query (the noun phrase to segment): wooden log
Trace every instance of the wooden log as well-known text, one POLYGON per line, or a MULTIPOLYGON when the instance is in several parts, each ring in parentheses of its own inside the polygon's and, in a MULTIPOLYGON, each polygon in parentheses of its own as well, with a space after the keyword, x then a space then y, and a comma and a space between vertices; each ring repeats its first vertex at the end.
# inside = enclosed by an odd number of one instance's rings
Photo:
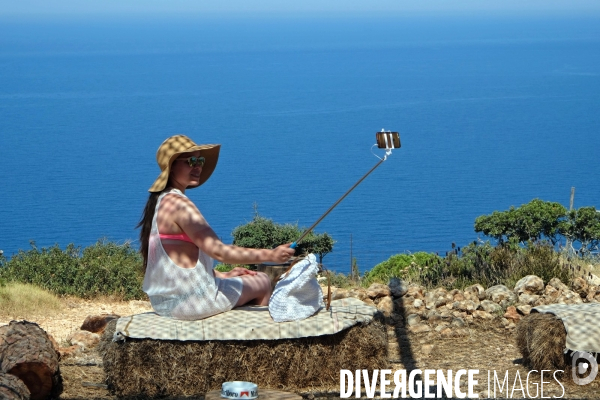
POLYGON ((26 385, 20 379, 13 375, 9 374, 0 373, 0 399, 7 400, 25 400, 30 399, 30 393, 26 385))
POLYGON ((40 400, 50 398, 57 398, 62 392, 62 379, 59 368, 59 354, 55 349, 52 342, 45 331, 35 323, 24 321, 11 321, 9 325, 0 327, 0 372, 14 375, 23 381, 31 394, 31 400, 40 400))

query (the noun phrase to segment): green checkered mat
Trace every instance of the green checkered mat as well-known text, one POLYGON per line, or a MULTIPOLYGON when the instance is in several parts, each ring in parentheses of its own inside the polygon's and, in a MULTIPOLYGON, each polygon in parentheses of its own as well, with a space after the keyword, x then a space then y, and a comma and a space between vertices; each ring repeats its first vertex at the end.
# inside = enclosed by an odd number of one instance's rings
POLYGON ((278 323, 274 322, 271 317, 267 306, 244 306, 205 319, 193 321, 177 320, 160 316, 153 312, 144 313, 120 318, 117 323, 113 340, 117 341, 132 338, 138 339, 147 338, 161 340, 200 341, 215 340, 267 340, 288 339, 335 334, 358 323, 369 323, 377 311, 376 307, 370 306, 355 298, 347 298, 332 301, 329 310, 322 309, 312 316, 304 320, 278 323))

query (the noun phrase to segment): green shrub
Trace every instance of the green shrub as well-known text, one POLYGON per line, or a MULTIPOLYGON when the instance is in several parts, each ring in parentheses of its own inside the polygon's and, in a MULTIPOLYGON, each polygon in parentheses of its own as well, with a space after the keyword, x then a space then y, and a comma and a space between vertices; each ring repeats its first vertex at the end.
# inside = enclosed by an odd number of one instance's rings
POLYGON ((58 245, 48 248, 38 249, 32 241, 30 251, 20 251, 7 262, 0 272, 0 279, 12 282, 17 282, 35 285, 60 295, 71 295, 86 298, 101 296, 113 296, 127 300, 132 299, 142 299, 146 296, 142 290, 143 273, 142 268, 142 260, 139 252, 131 247, 128 243, 121 245, 101 239, 95 244, 82 250, 71 243, 63 251, 58 245))
MULTIPOLYGON (((242 247, 268 249, 274 248, 282 244, 294 242, 300 237, 304 230, 300 228, 295 224, 278 224, 269 219, 262 216, 256 212, 252 220, 246 224, 237 227, 232 231, 233 244, 242 247)), ((296 254, 304 254, 313 253, 318 256, 319 263, 322 263, 323 258, 333 250, 334 241, 327 233, 317 234, 312 231, 306 235, 296 248, 296 254)))
POLYGON ((391 256, 388 260, 378 264, 371 270, 365 273, 361 283, 364 287, 368 287, 373 283, 382 283, 387 284, 392 277, 398 277, 406 280, 412 274, 420 268, 422 268, 440 258, 432 253, 418 252, 413 254, 399 254, 391 256))

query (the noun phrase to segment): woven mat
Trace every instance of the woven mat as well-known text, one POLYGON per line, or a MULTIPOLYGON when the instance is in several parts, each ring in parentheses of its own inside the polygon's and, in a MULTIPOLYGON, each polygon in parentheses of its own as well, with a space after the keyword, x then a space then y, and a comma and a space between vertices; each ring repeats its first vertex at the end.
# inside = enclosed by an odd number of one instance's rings
POLYGON ((323 308, 314 315, 306 319, 299 321, 277 323, 273 321, 266 306, 249 306, 241 307, 202 320, 192 321, 177 320, 160 316, 153 312, 145 313, 119 318, 113 340, 124 340, 125 338, 194 341, 217 340, 270 340, 298 338, 333 334, 359 323, 367 323, 371 321, 377 309, 355 298, 347 298, 333 301, 328 311, 323 308))
POLYGON ((584 351, 594 353, 600 352, 600 303, 585 303, 573 305, 561 304, 556 304, 534 307, 533 310, 542 313, 550 313, 555 315, 561 319, 565 327, 567 333, 566 344, 567 349, 573 351, 584 351))

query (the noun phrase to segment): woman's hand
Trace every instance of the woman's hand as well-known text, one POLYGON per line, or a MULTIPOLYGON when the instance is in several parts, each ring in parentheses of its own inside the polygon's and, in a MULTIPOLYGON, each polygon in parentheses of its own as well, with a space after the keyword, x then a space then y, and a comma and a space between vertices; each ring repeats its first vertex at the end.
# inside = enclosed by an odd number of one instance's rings
POLYGON ((272 250, 273 253, 271 261, 278 263, 284 263, 290 260, 294 255, 295 249, 290 248, 291 242, 287 244, 281 245, 272 250))

